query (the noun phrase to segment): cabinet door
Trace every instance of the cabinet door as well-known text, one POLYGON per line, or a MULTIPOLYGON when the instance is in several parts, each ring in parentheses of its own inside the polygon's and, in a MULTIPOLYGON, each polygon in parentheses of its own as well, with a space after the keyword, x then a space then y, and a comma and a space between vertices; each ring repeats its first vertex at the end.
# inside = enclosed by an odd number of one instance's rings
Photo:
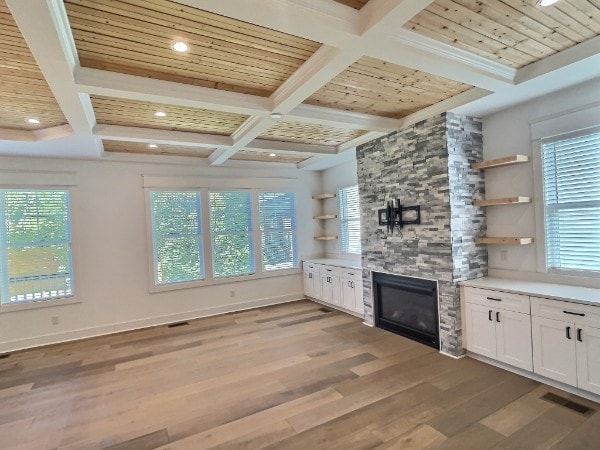
POLYGON ((316 270, 312 272, 313 292, 313 297, 317 299, 322 299, 322 280, 321 280, 319 271, 316 270))
POLYGON ((493 317, 496 321, 496 338, 497 360, 528 371, 533 371, 531 328, 531 315, 510 311, 496 310, 493 317))
POLYGON ((480 305, 469 303, 465 303, 466 315, 467 349, 475 353, 492 358, 496 358, 496 348, 495 325, 494 312, 491 308, 480 305))
POLYGON ((353 280, 354 288, 354 292, 355 296, 354 301, 355 301, 353 309, 362 316, 364 314, 363 291, 363 287, 362 280, 353 280))
POLYGON ((340 276, 330 275, 329 277, 331 288, 332 295, 331 296, 331 303, 335 305, 340 306, 342 297, 342 291, 340 283, 340 276))
POLYGON ((319 299, 325 302, 329 303, 333 303, 333 288, 331 282, 331 276, 326 274, 321 274, 321 281, 320 285, 321 287, 320 295, 319 299))
POLYGON ((576 330, 577 366, 578 387, 588 391, 600 394, 600 329, 589 327, 578 326, 576 330))
POLYGON ((576 351, 575 347, 576 331, 573 323, 533 316, 532 321, 533 354, 534 368, 534 372, 552 379, 571 385, 576 386, 577 381, 576 362, 576 351))
POLYGON ((341 290, 341 306, 349 310, 355 310, 355 293, 353 281, 347 278, 340 278, 341 290))
POLYGON ((308 270, 304 270, 303 274, 304 278, 304 294, 307 296, 315 298, 314 285, 314 275, 312 271, 308 270))

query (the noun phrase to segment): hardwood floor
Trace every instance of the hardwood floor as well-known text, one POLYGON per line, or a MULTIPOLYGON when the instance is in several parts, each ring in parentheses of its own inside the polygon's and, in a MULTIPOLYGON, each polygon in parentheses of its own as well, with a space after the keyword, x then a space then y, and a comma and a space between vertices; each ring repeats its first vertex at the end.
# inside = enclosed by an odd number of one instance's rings
POLYGON ((196 320, 171 328, 165 326, 14 353, 0 360, 0 449, 207 449, 352 449, 367 448, 390 449, 430 448, 459 449, 514 448, 598 448, 600 437, 600 405, 468 358, 456 360, 441 355, 434 350, 385 331, 364 326, 359 319, 304 301, 196 320), (559 395, 561 404, 541 398, 549 392, 559 395), (584 413, 572 409, 577 403, 592 409, 584 413))

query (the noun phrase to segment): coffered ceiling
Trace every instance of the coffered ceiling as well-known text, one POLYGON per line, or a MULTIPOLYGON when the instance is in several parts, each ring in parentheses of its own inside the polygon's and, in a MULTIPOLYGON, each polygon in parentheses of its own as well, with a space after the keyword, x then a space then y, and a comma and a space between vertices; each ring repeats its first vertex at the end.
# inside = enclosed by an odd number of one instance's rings
POLYGON ((600 29, 600 4, 595 0, 561 0, 551 7, 539 7, 534 0, 218 0, 0 0, 0 82, 0 153, 19 140, 42 146, 67 136, 89 137, 88 157, 119 153, 203 157, 209 165, 222 165, 237 160, 296 164, 301 168, 316 168, 358 145, 441 112, 479 104, 522 100, 528 95, 545 92, 576 82, 578 78, 600 76, 600 29), (566 80, 560 75, 581 66, 585 73, 566 80), (187 51, 174 51, 176 42, 185 44, 187 51))

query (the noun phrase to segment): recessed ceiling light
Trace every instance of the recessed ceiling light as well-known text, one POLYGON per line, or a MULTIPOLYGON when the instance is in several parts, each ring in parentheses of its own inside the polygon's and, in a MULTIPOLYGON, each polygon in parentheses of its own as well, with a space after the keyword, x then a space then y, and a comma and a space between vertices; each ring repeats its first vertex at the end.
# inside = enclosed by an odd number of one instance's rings
POLYGON ((538 6, 545 7, 550 6, 556 3, 559 0, 538 0, 537 3, 538 6))
POLYGON ((283 115, 282 113, 274 112, 270 114, 270 117, 273 119, 280 119, 284 116, 283 115))
POLYGON ((178 52, 186 52, 190 49, 189 48, 188 44, 182 41, 177 41, 172 44, 172 49, 178 52))
POLYGON ((150 144, 149 143, 148 148, 152 149, 156 149, 158 147, 157 144, 150 144))
POLYGON ((165 117, 168 115, 163 111, 157 111, 153 114, 157 117, 165 117))
POLYGON ((278 156, 274 153, 270 153, 269 156, 271 157, 275 157, 278 156))
POLYGON ((28 118, 26 119, 27 123, 32 124, 40 124, 40 120, 35 118, 28 118))

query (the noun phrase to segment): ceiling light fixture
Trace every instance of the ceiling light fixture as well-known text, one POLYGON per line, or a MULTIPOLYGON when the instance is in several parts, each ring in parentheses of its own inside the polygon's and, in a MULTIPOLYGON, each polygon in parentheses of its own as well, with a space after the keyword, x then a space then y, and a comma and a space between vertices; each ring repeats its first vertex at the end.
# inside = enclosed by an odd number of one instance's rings
POLYGON ((270 114, 270 117, 273 119, 280 119, 284 116, 283 115, 282 113, 274 112, 270 114))
POLYGON ((537 6, 545 7, 550 6, 554 4, 560 0, 538 0, 536 4, 537 4, 537 6))
POLYGON ((274 153, 270 153, 269 156, 271 157, 275 157, 278 156, 274 153))
POLYGON ((39 124, 41 123, 39 119, 35 118, 27 118, 26 121, 27 123, 32 124, 39 124))
POLYGON ((153 114, 157 117, 165 117, 168 115, 165 112, 161 111, 157 111, 153 114))
POLYGON ((190 49, 189 48, 188 44, 182 41, 177 41, 172 44, 172 49, 175 51, 182 53, 186 52, 190 49))
POLYGON ((149 143, 148 148, 152 149, 156 149, 158 147, 157 144, 150 144, 149 143))

